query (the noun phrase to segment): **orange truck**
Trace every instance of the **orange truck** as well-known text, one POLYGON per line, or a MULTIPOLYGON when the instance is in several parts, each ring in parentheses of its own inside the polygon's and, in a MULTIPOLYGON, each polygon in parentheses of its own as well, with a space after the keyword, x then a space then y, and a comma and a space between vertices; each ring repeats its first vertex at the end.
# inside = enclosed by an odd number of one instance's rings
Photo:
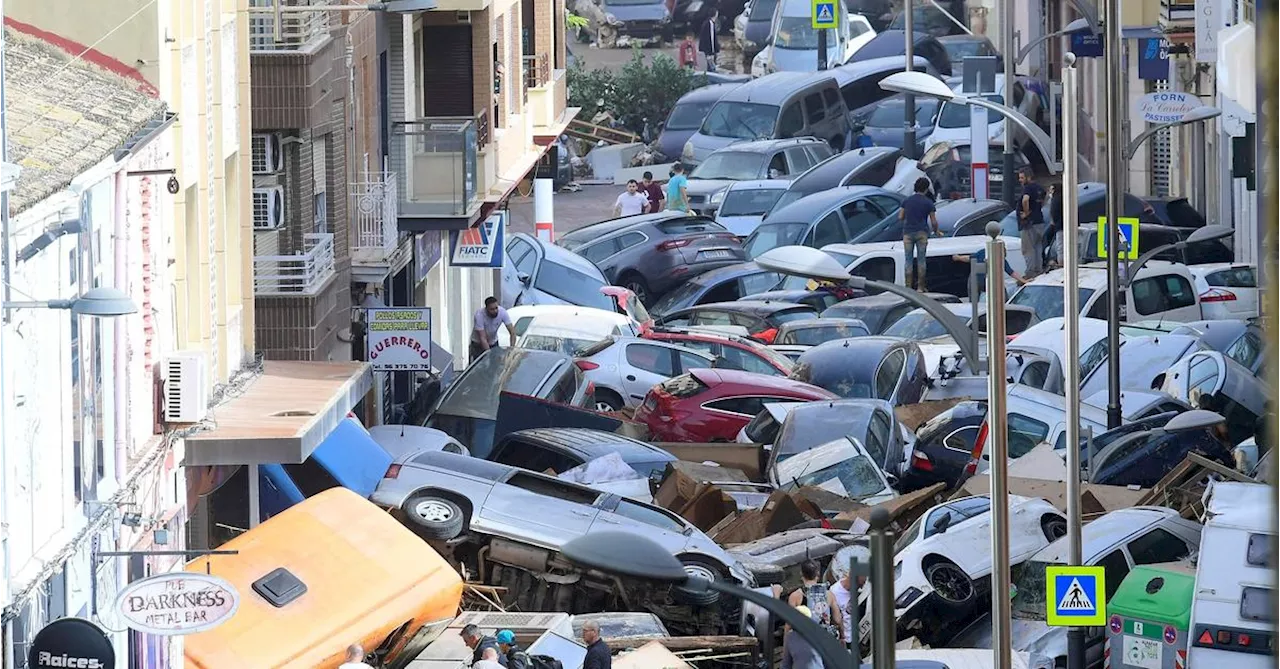
POLYGON ((189 669, 334 669, 343 663, 347 646, 360 642, 376 667, 403 668, 450 624, 459 611, 463 586, 460 575, 433 549, 379 507, 340 486, 307 499, 218 548, 239 554, 206 556, 188 563, 186 571, 212 574, 233 584, 240 596, 239 608, 229 620, 210 630, 184 638, 185 666, 189 669))

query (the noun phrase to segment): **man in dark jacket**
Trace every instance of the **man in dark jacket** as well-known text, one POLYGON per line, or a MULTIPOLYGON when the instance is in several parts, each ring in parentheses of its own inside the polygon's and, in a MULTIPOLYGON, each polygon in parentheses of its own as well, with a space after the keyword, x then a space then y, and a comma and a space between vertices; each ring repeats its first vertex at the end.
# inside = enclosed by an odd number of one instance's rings
POLYGON ((507 669, 530 669, 530 662, 528 654, 516 644, 514 631, 509 630, 501 630, 496 634, 496 639, 499 649, 506 659, 506 665, 507 669))
POLYGON ((698 30, 698 44, 699 52, 703 54, 705 61, 705 72, 716 72, 716 58, 720 50, 718 45, 717 26, 718 12, 713 10, 711 14, 702 24, 698 30))
POLYGON ((611 669, 611 654, 607 645, 600 636, 600 629, 597 622, 589 620, 582 625, 582 638, 587 647, 587 652, 581 669, 611 669))
POLYGON ((473 650, 472 663, 482 660, 485 649, 492 648, 498 655, 498 663, 507 668, 507 660, 499 647, 497 640, 492 637, 482 635, 480 628, 474 624, 468 624, 461 630, 460 635, 467 646, 473 650))

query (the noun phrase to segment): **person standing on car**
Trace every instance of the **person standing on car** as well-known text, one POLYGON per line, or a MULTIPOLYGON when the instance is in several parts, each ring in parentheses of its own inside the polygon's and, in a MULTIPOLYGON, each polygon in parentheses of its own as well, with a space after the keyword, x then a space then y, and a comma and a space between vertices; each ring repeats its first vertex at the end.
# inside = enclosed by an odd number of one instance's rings
POLYGON ((530 662, 528 654, 516 644, 514 631, 509 630, 500 630, 495 637, 499 648, 507 660, 507 669, 530 669, 530 662))
POLYGON ((504 668, 507 662, 499 650, 496 639, 482 634, 479 627, 474 624, 468 624, 461 630, 460 635, 466 645, 473 651, 472 658, 473 666, 484 666, 476 664, 485 660, 486 653, 490 651, 493 656, 491 660, 504 668))
POLYGON ((646 171, 642 174, 641 189, 648 199, 648 213, 655 213, 663 210, 664 206, 665 198, 662 187, 653 180, 652 172, 646 171))
POLYGON ((914 182, 914 194, 905 199, 898 213, 898 218, 902 225, 904 261, 904 275, 905 285, 921 292, 926 292, 926 280, 927 243, 930 235, 930 224, 934 235, 941 235, 936 213, 936 205, 929 195, 931 184, 929 178, 921 177, 914 182))
POLYGON ((684 165, 677 161, 672 168, 672 174, 667 184, 666 203, 667 209, 688 212, 687 179, 684 175, 684 165))
POLYGON ((832 611, 828 594, 829 590, 827 584, 820 581, 821 570, 819 564, 812 560, 808 560, 801 564, 802 585, 791 593, 788 602, 793 607, 809 611, 811 619, 816 623, 838 637, 837 627, 832 621, 832 611))
MULTIPOLYGON (((792 629, 790 625, 785 625, 781 669, 824 669, 825 665, 817 651, 807 639, 792 629)), ((803 615, 812 618, 814 614, 804 604, 794 607, 803 615)))
POLYGON ((719 50, 717 34, 717 28, 718 10, 713 9, 710 16, 703 22, 698 32, 698 44, 699 52, 703 54, 706 72, 717 72, 716 60, 719 50))
POLYGON ((583 662, 582 669, 611 669, 611 653, 607 645, 601 637, 599 625, 595 620, 587 620, 582 627, 582 638, 587 647, 586 655, 583 662))
POLYGON ((510 318, 505 309, 501 307, 495 297, 491 296, 485 299, 485 306, 474 313, 473 320, 473 330, 469 350, 470 362, 475 362, 483 353, 498 345, 497 334, 500 325, 505 325, 513 345, 517 337, 510 318))
POLYGON ((1043 207, 1045 192, 1041 186, 1032 180, 1032 173, 1028 168, 1019 173, 1019 181, 1022 187, 1022 194, 1018 201, 1018 228, 1021 241, 1021 249, 1026 265, 1026 276, 1033 277, 1042 272, 1044 226, 1043 207))

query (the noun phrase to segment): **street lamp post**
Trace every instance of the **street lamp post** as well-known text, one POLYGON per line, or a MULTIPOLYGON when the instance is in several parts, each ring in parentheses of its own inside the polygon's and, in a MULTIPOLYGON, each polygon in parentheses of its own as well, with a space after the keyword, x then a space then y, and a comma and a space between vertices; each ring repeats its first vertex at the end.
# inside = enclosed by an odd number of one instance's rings
POLYGON ((1122 161, 1121 88, 1123 84, 1121 66, 1121 0, 1106 0, 1106 11, 1103 21, 1105 35, 1104 46, 1105 71, 1104 88, 1106 106, 1105 121, 1107 148, 1107 187, 1105 203, 1107 247, 1107 262, 1108 338, 1112 356, 1108 364, 1108 404, 1107 408, 1108 430, 1121 425, 1120 370, 1118 357, 1120 313, 1119 308, 1119 260, 1120 250, 1119 218, 1123 211, 1122 173, 1125 168, 1122 161))
POLYGON ((1005 264, 1005 243, 999 235, 1000 225, 994 221, 987 224, 986 258, 988 269, 987 274, 988 422, 988 437, 991 445, 990 480, 991 537, 990 544, 992 563, 991 582, 991 602, 993 669, 1012 669, 1011 607, 1010 594, 1012 580, 1009 547, 1008 444, 1006 356, 1005 289, 1003 268, 1005 264))
POLYGON ((1079 31, 1089 29, 1090 25, 1086 19, 1080 18, 1072 21, 1065 27, 1061 30, 1043 35, 1021 48, 1016 57, 1016 63, 1021 64, 1030 53, 1036 48, 1045 42, 1056 37, 1066 36, 1079 31))
MULTIPOLYGON (((1014 97, 1015 62, 1009 57, 1014 51, 1014 8, 1017 0, 1005 0, 1002 16, 1001 39, 1001 52, 1004 56, 1004 84, 1002 93, 1005 104, 1012 104, 1014 97)), ((1004 134, 1002 175, 1002 199, 1011 207, 1015 207, 1014 182, 1014 120, 1006 114, 1004 120, 1004 134)), ((1053 154, 1041 152, 1049 163, 1053 154)))

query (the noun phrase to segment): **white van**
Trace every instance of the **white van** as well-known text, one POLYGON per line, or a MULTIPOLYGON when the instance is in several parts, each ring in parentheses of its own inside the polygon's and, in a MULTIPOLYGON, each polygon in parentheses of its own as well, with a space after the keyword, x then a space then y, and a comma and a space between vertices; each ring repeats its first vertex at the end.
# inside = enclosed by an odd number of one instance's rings
MULTIPOLYGON (((1135 278, 1120 295, 1120 314, 1122 322, 1136 322, 1146 320, 1162 320, 1166 322, 1192 322, 1203 318, 1194 278, 1186 265, 1152 260, 1139 270, 1135 278)), ((1035 277, 1010 297, 1009 303, 1029 306, 1035 309, 1040 320, 1063 316, 1063 285, 1066 277, 1063 269, 1055 269, 1035 277)), ((1107 274, 1104 262, 1085 264, 1078 269, 1078 288, 1080 292, 1081 315, 1091 318, 1107 319, 1107 274)))
POLYGON ((1212 482, 1205 494, 1205 517, 1197 570, 1196 592, 1191 615, 1190 643, 1186 667, 1230 667, 1234 669, 1275 667, 1274 652, 1277 629, 1273 605, 1276 598, 1274 526, 1276 511, 1274 491, 1268 485, 1236 482, 1212 482))
MULTIPOLYGON (((983 249, 988 238, 982 234, 973 236, 930 238, 926 251, 926 281, 929 291, 968 297, 969 265, 952 259, 957 255, 971 255, 983 249)), ((905 285, 905 265, 903 246, 901 241, 854 244, 832 244, 822 247, 822 251, 835 258, 853 275, 869 279, 905 285)), ((1003 237, 1006 247, 1006 259, 1013 270, 1021 275, 1026 270, 1018 238, 1003 237)), ((1016 282, 1006 275, 1006 292, 1010 295, 1016 287, 1016 282)), ((789 278, 784 284, 797 281, 789 278)))

